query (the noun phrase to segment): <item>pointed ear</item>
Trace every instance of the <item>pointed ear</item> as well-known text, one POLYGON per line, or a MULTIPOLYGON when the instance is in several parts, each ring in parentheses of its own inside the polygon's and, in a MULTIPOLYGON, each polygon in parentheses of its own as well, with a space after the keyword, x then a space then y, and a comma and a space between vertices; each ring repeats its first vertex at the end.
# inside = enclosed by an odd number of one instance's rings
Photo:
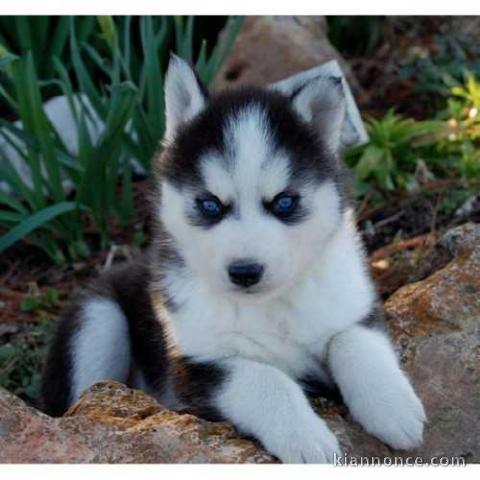
POLYGON ((164 140, 167 144, 172 140, 179 126, 184 123, 190 120, 204 109, 207 101, 207 94, 205 89, 201 84, 195 73, 186 61, 177 56, 172 54, 171 56, 165 81, 165 97, 166 127, 164 140))
POLYGON ((341 147, 341 140, 342 130, 346 112, 346 100, 341 78, 332 76, 320 76, 308 80, 300 84, 297 82, 286 82, 270 87, 288 95, 294 108, 301 117, 315 128, 325 143, 332 152, 338 152, 341 147))

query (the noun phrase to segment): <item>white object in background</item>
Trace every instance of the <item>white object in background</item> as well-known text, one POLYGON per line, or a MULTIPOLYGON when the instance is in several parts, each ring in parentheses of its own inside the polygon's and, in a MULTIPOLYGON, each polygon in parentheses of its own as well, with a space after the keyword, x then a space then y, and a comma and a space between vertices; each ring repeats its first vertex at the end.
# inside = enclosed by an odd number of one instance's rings
MULTIPOLYGON (((78 155, 78 148, 77 125, 66 96, 58 96, 50 99, 44 105, 44 111, 70 154, 73 155, 78 155)), ((17 151, 3 136, 7 136, 21 151, 25 150, 24 142, 4 128, 0 128, 0 148, 3 153, 10 162, 26 185, 32 188, 32 182, 30 170, 23 158, 17 151)), ((89 101, 87 96, 80 94, 73 98, 74 106, 77 112, 81 112, 83 107, 86 116, 86 127, 93 144, 97 141, 103 129, 103 123, 96 113, 89 101)), ((11 189, 7 182, 1 180, 0 185, 0 190, 11 194, 11 189)), ((68 180, 64 180, 62 184, 68 193, 73 187, 68 180)), ((15 127, 22 129, 22 124, 20 120, 14 123, 15 127)), ((1 156, 0 163, 5 161, 1 156)))
POLYGON ((346 99, 346 105, 347 109, 341 135, 341 142, 343 146, 349 147, 365 144, 368 140, 368 136, 362 120, 356 103, 346 78, 336 60, 330 60, 315 67, 295 74, 285 79, 272 84, 269 88, 281 91, 290 92, 300 87, 312 79, 320 77, 333 77, 341 79, 346 99))

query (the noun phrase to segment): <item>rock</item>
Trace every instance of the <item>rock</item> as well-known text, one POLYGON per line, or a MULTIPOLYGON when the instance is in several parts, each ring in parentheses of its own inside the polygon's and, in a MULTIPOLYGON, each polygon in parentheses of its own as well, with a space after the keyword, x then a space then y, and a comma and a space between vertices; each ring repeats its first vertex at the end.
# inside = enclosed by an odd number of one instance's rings
POLYGON ((376 250, 370 257, 370 263, 371 271, 381 297, 385 300, 402 286, 422 280, 426 278, 436 271, 444 267, 452 260, 453 256, 447 247, 439 242, 436 234, 429 233, 401 241, 395 242, 385 247, 376 250))
POLYGON ((93 386, 84 393, 79 401, 61 418, 51 418, 27 406, 19 399, 0 388, 0 462, 25 463, 219 463, 259 463, 274 462, 273 458, 249 440, 239 438, 232 427, 226 422, 214 423, 205 421, 188 414, 175 413, 164 408, 151 397, 141 391, 133 390, 114 382, 103 382, 93 386))
POLYGON ((358 86, 348 65, 329 41, 327 35, 327 24, 325 16, 248 16, 244 23, 230 55, 218 73, 214 85, 214 89, 244 85, 251 85, 264 86, 332 59, 338 60, 353 89, 358 95, 358 86))
POLYGON ((425 435, 425 442, 415 453, 423 457, 442 456, 461 456, 471 462, 480 462, 480 242, 480 224, 467 224, 448 231, 440 241, 455 256, 450 263, 424 280, 401 288, 386 303, 389 326, 395 342, 400 348, 401 356, 423 402, 429 419, 425 435))
MULTIPOLYGON (((394 451, 368 434, 352 420, 344 406, 315 400, 314 406, 337 436, 346 455, 358 461, 365 457, 387 458, 394 462, 400 457, 421 457, 427 461, 433 457, 461 457, 467 462, 480 462, 480 225, 468 224, 449 231, 438 242, 453 256, 446 265, 423 280, 400 288, 386 302, 388 326, 401 357, 404 366, 424 403, 428 418, 423 445, 411 452, 394 451)), ((148 395, 113 382, 102 382, 89 388, 63 418, 51 418, 27 406, 18 398, 0 388, 0 462, 32 463, 39 462, 100 463, 104 462, 147 463, 267 463, 276 461, 252 441, 240 438, 228 422, 212 423, 185 413, 177 413, 167 410, 148 395)))

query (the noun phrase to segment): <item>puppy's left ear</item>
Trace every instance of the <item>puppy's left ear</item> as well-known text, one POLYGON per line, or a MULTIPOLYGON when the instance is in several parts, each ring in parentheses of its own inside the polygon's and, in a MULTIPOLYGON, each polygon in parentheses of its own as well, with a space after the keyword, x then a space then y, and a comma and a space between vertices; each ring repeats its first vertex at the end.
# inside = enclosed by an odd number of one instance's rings
POLYGON ((166 128, 164 138, 164 142, 168 143, 172 140, 180 125, 190 120, 204 109, 207 102, 207 93, 205 88, 200 82, 195 73, 186 61, 177 56, 172 54, 171 56, 165 81, 165 100, 166 128))
POLYGON ((320 76, 310 79, 303 83, 293 82, 290 84, 287 82, 272 85, 270 88, 281 92, 289 97, 295 110, 305 121, 309 123, 317 130, 319 135, 332 152, 337 153, 341 147, 341 139, 342 129, 346 113, 346 100, 341 78, 332 76, 320 76))

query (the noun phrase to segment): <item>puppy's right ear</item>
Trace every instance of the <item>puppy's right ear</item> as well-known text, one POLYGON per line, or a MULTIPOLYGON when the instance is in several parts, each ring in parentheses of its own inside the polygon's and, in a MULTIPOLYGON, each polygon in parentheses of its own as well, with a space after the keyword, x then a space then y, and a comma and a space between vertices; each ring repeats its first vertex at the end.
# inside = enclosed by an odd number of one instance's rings
POLYGON ((341 78, 333 76, 324 76, 308 77, 310 71, 306 71, 306 78, 302 78, 302 74, 297 74, 286 80, 270 85, 270 89, 281 92, 289 98, 293 107, 302 118, 314 128, 332 152, 338 152, 341 147, 341 136, 346 110, 346 100, 341 78))
POLYGON ((164 138, 164 143, 169 143, 173 138, 179 126, 184 123, 190 120, 204 109, 207 101, 207 95, 205 90, 199 81, 195 73, 191 68, 186 61, 177 56, 172 54, 171 56, 165 81, 165 96, 166 128, 164 138))

